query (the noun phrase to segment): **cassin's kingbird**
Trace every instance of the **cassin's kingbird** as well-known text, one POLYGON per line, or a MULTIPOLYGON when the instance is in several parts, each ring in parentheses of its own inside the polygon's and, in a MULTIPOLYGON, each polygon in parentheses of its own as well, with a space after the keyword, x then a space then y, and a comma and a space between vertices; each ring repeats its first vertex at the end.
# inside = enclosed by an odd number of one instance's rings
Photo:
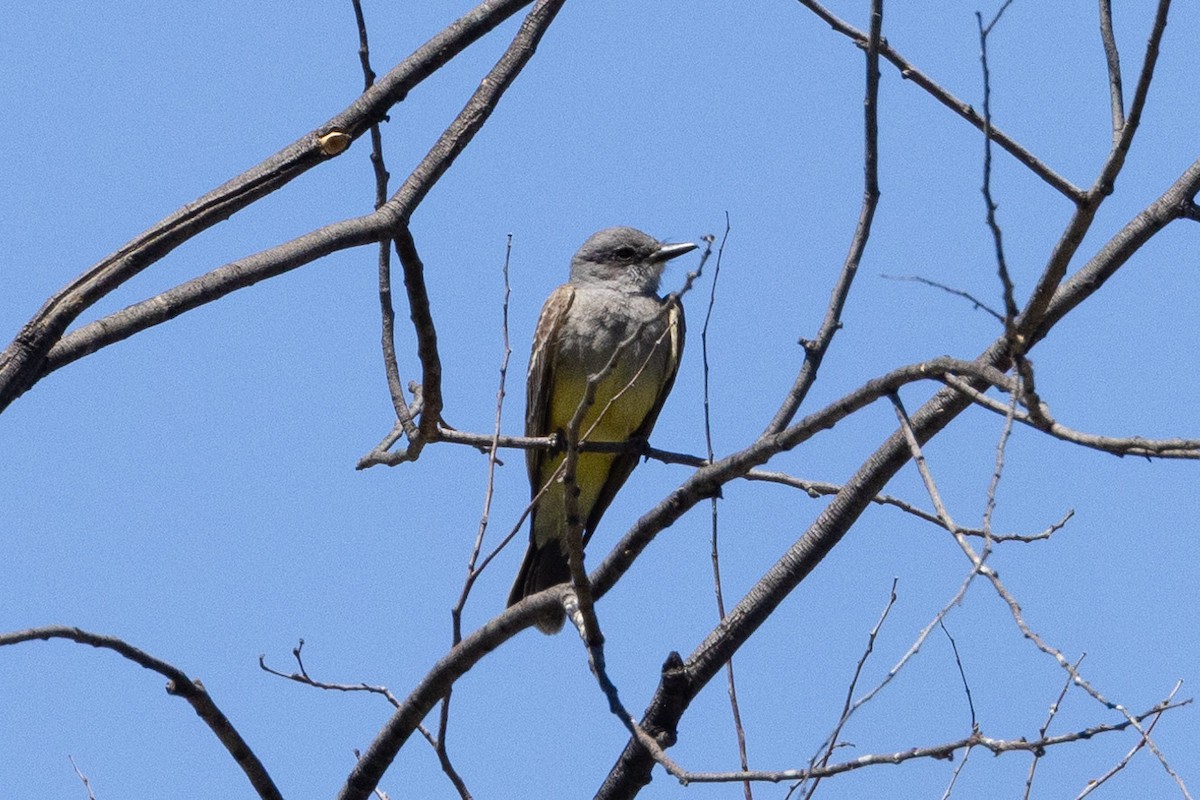
MULTIPOLYGON (((677 299, 658 297, 657 290, 666 261, 697 248, 693 243, 665 244, 634 228, 618 227, 601 230, 586 241, 572 259, 569 282, 555 289, 543 307, 535 333, 527 380, 526 435, 540 437, 565 431, 583 400, 589 376, 603 372, 616 352, 611 369, 597 386, 594 403, 588 409, 579 430, 580 439, 593 442, 620 442, 647 438, 672 387, 682 353, 685 332, 683 310, 677 299)), ((525 452, 533 497, 547 487, 531 512, 531 542, 507 602, 511 606, 527 596, 570 579, 566 547, 567 516, 563 481, 554 475, 563 461, 563 453, 533 448, 525 452)), ((577 507, 585 545, 613 498, 638 463, 638 453, 581 452, 576 467, 577 507)), ((548 634, 562 628, 562 613, 537 625, 548 634)))

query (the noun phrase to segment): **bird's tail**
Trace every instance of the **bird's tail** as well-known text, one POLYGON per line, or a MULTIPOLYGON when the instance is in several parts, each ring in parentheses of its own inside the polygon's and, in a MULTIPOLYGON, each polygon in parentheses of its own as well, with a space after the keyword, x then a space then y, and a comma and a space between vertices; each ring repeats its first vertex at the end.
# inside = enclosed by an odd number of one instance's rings
MULTIPOLYGON (((556 539, 540 546, 531 542, 509 595, 507 605, 512 606, 527 597, 548 588, 570 580, 570 573, 566 555, 556 539)), ((554 616, 545 618, 537 623, 538 629, 547 634, 557 633, 563 626, 565 615, 560 609, 554 616)))

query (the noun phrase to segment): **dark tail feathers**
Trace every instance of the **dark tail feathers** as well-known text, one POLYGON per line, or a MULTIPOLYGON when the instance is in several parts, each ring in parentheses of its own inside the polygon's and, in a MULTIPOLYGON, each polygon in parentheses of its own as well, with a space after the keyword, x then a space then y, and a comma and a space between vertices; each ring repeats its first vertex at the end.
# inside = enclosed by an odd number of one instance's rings
MULTIPOLYGON (((566 555, 557 541, 552 541, 544 545, 539 546, 531 542, 509 595, 507 605, 512 606, 527 597, 548 588, 570 580, 570 573, 566 555)), ((557 633, 563 626, 565 614, 560 610, 553 616, 537 622, 538 629, 547 634, 557 633)))

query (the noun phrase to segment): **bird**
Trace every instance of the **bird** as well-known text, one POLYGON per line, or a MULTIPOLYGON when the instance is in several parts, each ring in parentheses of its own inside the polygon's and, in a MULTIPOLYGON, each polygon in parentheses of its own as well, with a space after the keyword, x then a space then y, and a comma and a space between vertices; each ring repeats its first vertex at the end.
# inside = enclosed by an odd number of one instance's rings
MULTIPOLYGON (((695 243, 666 243, 632 227, 605 228, 589 237, 571 259, 568 282, 555 289, 543 305, 535 331, 527 378, 525 434, 531 437, 562 436, 585 398, 589 377, 604 373, 579 428, 580 440, 595 442, 646 441, 675 382, 685 339, 684 312, 677 296, 659 297, 660 278, 668 261, 696 249, 695 243)), ((531 492, 530 543, 508 599, 508 607, 542 590, 570 580, 566 540, 568 524, 564 482, 558 472, 565 456, 561 450, 526 449, 526 459, 531 492)), ((614 497, 638 463, 638 452, 603 453, 580 452, 575 471, 578 519, 583 522, 582 542, 587 543, 614 497)), ((537 627, 548 635, 561 629, 565 616, 562 611, 538 621, 537 627)))

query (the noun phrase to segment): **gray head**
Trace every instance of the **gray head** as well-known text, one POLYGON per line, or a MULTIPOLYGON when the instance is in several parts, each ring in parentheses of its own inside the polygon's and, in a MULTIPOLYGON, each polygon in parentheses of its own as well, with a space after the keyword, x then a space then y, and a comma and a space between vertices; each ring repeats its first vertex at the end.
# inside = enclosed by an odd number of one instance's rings
POLYGON ((600 284, 632 294, 656 294, 660 280, 666 261, 695 249, 696 245, 691 243, 665 244, 643 232, 629 227, 615 227, 602 230, 590 236, 571 260, 570 283, 577 285, 600 284))

